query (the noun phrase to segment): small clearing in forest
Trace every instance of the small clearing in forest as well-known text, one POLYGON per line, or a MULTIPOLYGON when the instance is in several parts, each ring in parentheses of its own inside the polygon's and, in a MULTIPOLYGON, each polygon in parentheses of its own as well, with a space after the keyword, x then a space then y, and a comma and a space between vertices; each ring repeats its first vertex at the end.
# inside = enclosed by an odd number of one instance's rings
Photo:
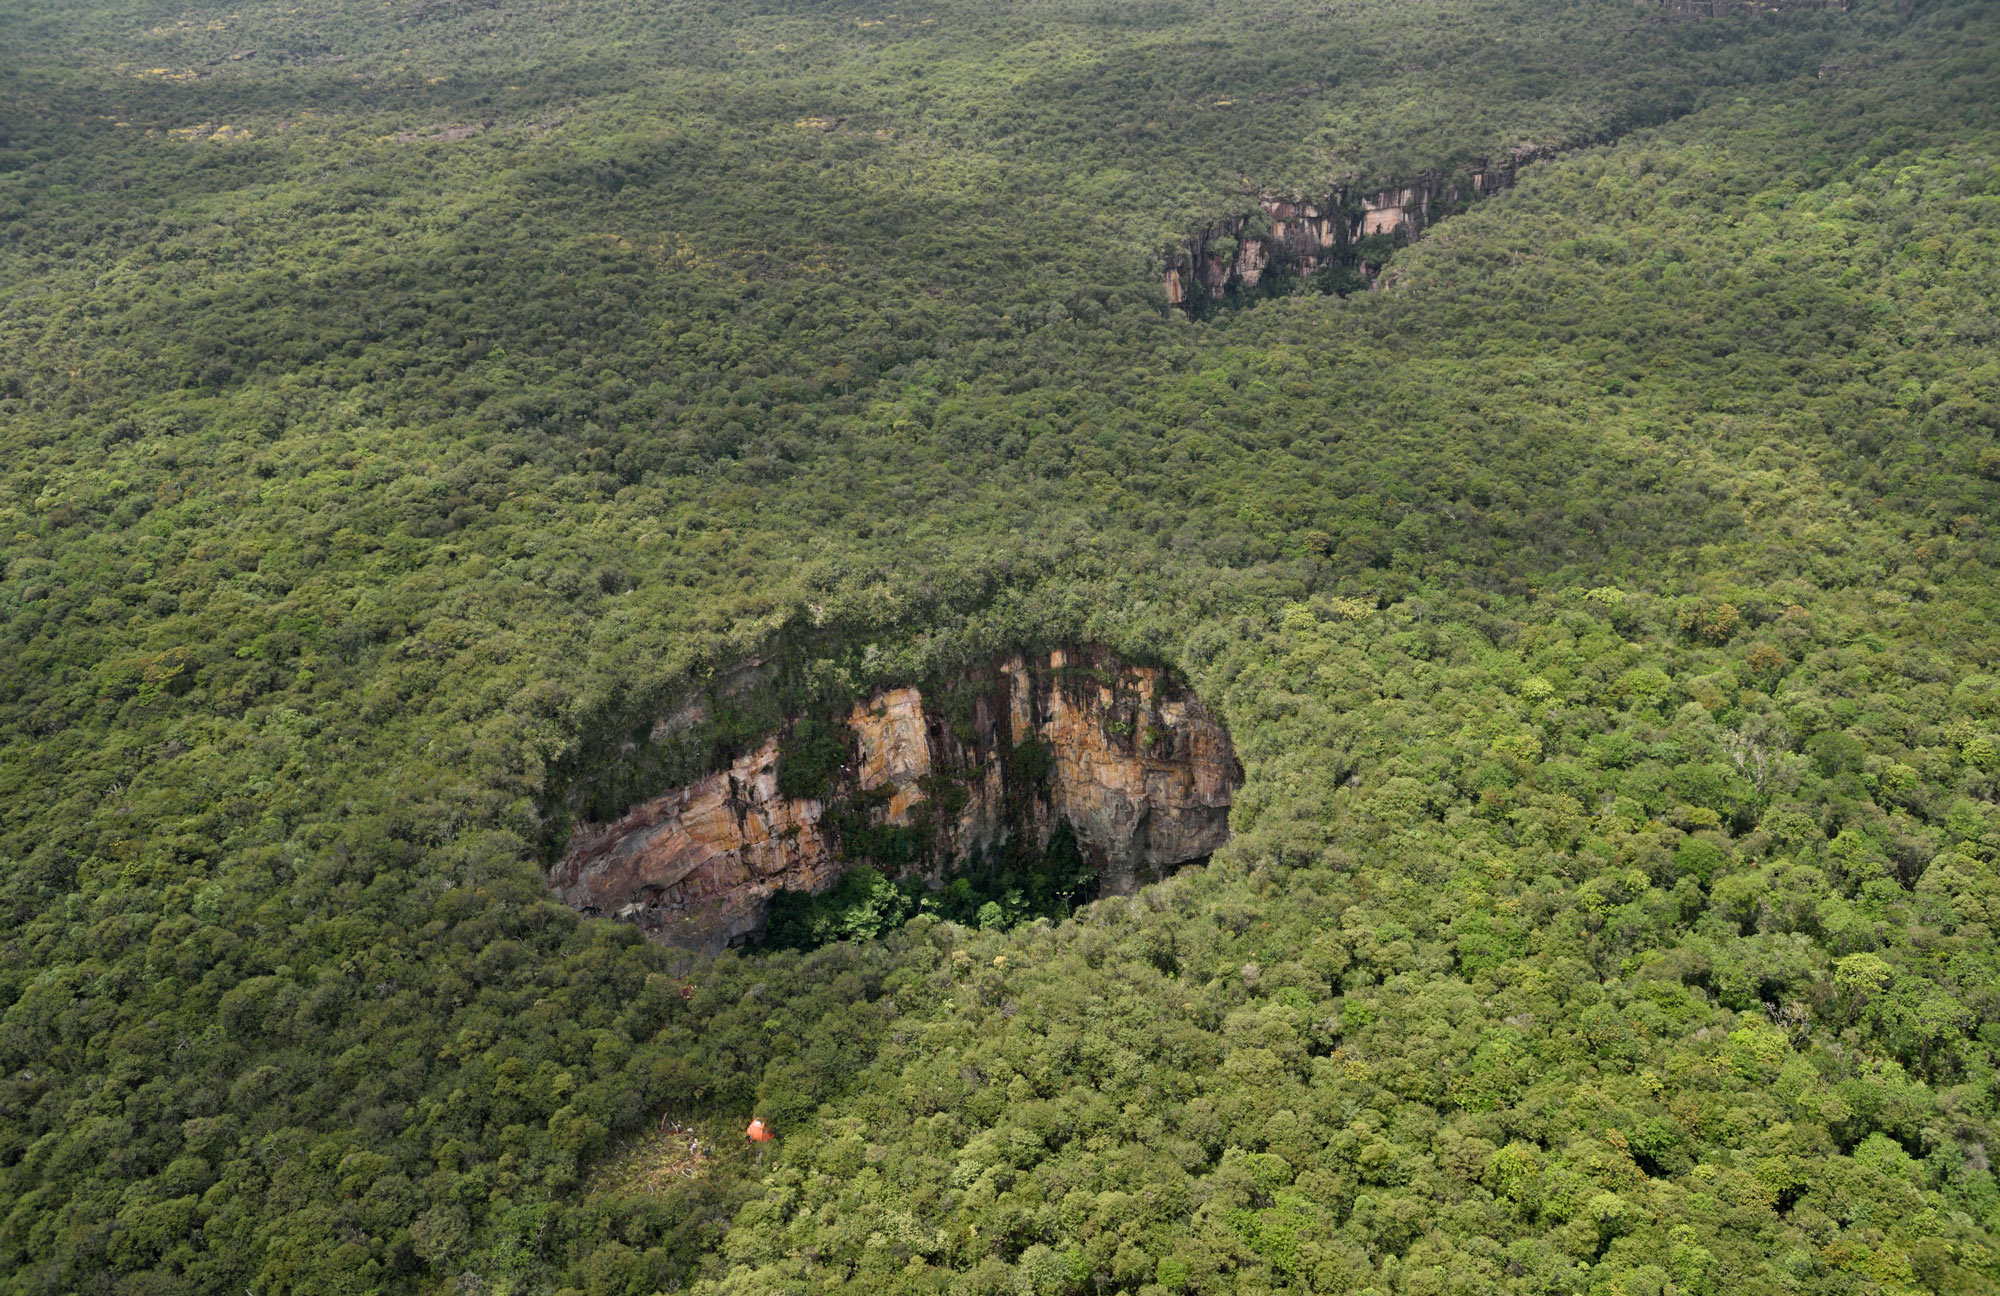
POLYGON ((633 1141, 621 1142, 592 1174, 588 1190, 592 1194, 605 1193, 627 1195, 662 1192, 680 1181, 700 1177, 716 1156, 715 1146, 693 1127, 663 1116, 653 1131, 633 1141))

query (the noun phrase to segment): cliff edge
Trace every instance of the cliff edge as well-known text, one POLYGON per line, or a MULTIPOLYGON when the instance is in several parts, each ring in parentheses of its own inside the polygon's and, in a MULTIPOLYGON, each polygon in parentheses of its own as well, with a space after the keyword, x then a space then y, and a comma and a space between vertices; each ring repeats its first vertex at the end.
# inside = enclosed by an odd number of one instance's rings
POLYGON ((582 912, 625 919, 670 943, 708 951, 756 939, 769 899, 778 890, 823 891, 860 863, 941 884, 963 860, 1008 844, 1044 849, 1060 824, 1067 823, 1097 874, 1100 892, 1118 895, 1210 854, 1228 838, 1228 807, 1243 777, 1227 735, 1198 699, 1159 668, 1129 665, 1100 649, 1012 655, 926 693, 915 686, 883 690, 856 704, 836 724, 845 759, 825 773, 816 795, 798 795, 798 769, 781 778, 796 724, 694 783, 645 799, 611 822, 579 822, 548 879, 561 898, 582 912))

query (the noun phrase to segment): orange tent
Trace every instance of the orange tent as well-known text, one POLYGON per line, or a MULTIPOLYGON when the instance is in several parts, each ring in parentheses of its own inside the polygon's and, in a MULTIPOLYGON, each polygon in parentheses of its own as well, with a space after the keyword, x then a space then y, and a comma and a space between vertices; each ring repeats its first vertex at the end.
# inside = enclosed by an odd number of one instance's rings
POLYGON ((746 1130, 746 1135, 750 1140, 758 1142, 771 1141, 776 1135, 759 1119, 753 1119, 746 1130))

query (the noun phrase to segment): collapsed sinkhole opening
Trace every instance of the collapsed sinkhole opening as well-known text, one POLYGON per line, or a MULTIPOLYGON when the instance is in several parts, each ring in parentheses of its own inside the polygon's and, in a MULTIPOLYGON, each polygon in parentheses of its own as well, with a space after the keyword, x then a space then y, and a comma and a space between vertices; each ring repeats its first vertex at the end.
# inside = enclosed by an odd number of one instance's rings
POLYGON ((1164 249, 1162 269, 1167 300, 1197 319, 1225 308, 1296 291, 1313 291, 1342 296, 1372 287, 1395 250, 1417 239, 1433 223, 1467 209, 1472 202, 1514 186, 1521 169, 1554 153, 1552 149, 1525 145, 1498 159, 1477 156, 1463 170, 1431 171, 1407 183, 1371 191, 1340 189, 1318 196, 1253 192, 1254 206, 1194 231, 1185 242, 1164 249))
POLYGON ((1310 292, 1341 296, 1374 288, 1395 251, 1421 238, 1430 227, 1516 185, 1523 169, 1571 150, 1606 144, 1629 130, 1679 115, 1671 111, 1624 121, 1595 134, 1558 143, 1523 143, 1502 154, 1463 156, 1461 164, 1427 171, 1399 183, 1373 188, 1343 186, 1316 193, 1282 192, 1247 186, 1241 210, 1213 220, 1163 249, 1158 267, 1168 304, 1199 320, 1267 298, 1310 292))
MULTIPOLYGON (((1163 667, 1127 663, 1103 647, 1085 646, 1003 654, 971 669, 784 716, 697 777, 636 786, 615 771, 577 795, 567 847, 549 870, 549 885, 579 912, 630 921, 658 940, 702 951, 753 944, 798 948, 877 935, 921 912, 985 928, 1067 913, 1100 894, 1121 894, 1212 854, 1228 838, 1228 811, 1243 776, 1225 729, 1194 694, 1163 667), (604 787, 632 791, 607 802, 604 787)), ((772 681, 754 664, 728 673, 682 700, 621 754, 625 768, 672 768, 653 749, 705 742, 701 732, 756 708, 744 699, 772 681)))

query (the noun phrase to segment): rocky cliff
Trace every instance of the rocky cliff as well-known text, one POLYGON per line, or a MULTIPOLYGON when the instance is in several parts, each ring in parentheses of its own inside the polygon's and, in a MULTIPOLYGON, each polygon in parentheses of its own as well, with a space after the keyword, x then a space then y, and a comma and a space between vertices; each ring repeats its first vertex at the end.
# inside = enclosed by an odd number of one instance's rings
POLYGON ((1347 276, 1343 283, 1359 288, 1373 281, 1387 248, 1413 239, 1436 220, 1480 198, 1513 186, 1520 170, 1554 151, 1525 144, 1500 159, 1478 158, 1463 172, 1428 174, 1406 185, 1367 192, 1335 191, 1321 198, 1254 193, 1256 210, 1217 221, 1164 253, 1164 284, 1169 303, 1192 310, 1201 300, 1219 300, 1260 289, 1269 277, 1310 277, 1326 271, 1347 276), (1373 247, 1363 246, 1364 240, 1379 240, 1373 247))
POLYGON ((1849 8, 1848 0, 1655 0, 1657 6, 1678 16, 1703 19, 1724 17, 1739 14, 1781 13, 1791 11, 1813 11, 1830 10, 1845 13, 1849 8))
MULTIPOLYGON (((1068 823, 1105 892, 1118 894, 1211 853, 1226 840, 1229 804, 1242 776, 1226 734, 1198 700, 1159 669, 1129 665, 1100 650, 1008 657, 932 692, 906 687, 876 693, 840 718, 846 757, 816 796, 786 795, 779 785, 787 735, 774 734, 720 771, 635 804, 614 821, 578 823, 549 881, 565 901, 581 911, 627 919, 669 943, 710 950, 756 938, 769 897, 779 889, 821 891, 861 862, 941 883, 962 860, 1012 842, 1044 849, 1060 824, 1068 823)), ((655 726, 655 735, 674 729, 671 716, 655 726)))

